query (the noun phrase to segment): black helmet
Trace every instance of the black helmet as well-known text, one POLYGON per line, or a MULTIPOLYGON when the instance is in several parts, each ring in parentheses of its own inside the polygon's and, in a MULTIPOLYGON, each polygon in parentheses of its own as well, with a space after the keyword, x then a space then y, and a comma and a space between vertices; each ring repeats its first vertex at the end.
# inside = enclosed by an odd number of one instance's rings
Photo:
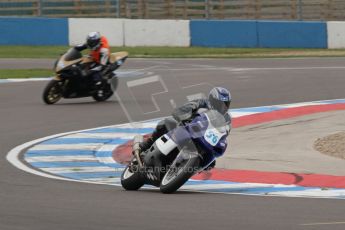
POLYGON ((212 108, 216 110, 222 114, 225 114, 228 110, 230 106, 231 100, 231 96, 230 92, 226 89, 221 87, 216 87, 212 89, 209 94, 209 101, 212 108))
POLYGON ((101 36, 99 32, 92 32, 88 34, 86 41, 87 45, 91 50, 95 50, 100 47, 101 43, 101 36))

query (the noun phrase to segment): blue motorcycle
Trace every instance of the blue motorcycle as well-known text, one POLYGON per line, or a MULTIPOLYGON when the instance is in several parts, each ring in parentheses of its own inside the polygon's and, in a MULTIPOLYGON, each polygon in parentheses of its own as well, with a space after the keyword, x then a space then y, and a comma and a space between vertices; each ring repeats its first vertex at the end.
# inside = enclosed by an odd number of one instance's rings
POLYGON ((173 193, 191 178, 195 174, 202 171, 210 165, 217 157, 222 156, 227 147, 227 138, 230 128, 230 124, 225 120, 224 116, 215 110, 210 110, 198 114, 188 121, 179 122, 177 126, 159 138, 155 142, 147 151, 140 153, 139 149, 139 145, 143 140, 143 136, 135 136, 133 144, 133 158, 129 164, 122 173, 121 180, 122 187, 127 190, 137 190, 145 184, 147 184, 159 187, 162 193, 173 193))

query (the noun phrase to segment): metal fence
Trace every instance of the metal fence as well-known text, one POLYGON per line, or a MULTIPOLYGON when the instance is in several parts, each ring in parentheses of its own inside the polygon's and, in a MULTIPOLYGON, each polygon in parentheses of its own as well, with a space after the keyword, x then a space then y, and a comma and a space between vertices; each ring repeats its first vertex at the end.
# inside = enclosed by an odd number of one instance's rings
POLYGON ((98 17, 131 18, 164 19, 264 19, 287 20, 345 20, 345 0, 164 0, 160 1, 156 0, 0 0, 0 16, 33 16, 56 17, 98 17))

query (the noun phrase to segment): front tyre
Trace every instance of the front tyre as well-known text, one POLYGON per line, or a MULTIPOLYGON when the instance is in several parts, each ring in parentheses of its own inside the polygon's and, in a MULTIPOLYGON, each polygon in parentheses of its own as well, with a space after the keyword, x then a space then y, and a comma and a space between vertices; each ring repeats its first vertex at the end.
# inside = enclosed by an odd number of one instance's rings
POLYGON ((166 194, 175 192, 178 189, 184 184, 194 175, 198 168, 200 162, 200 158, 196 155, 186 154, 181 155, 183 156, 178 156, 178 157, 173 163, 163 178, 160 185, 160 190, 162 193, 166 193, 166 194))
POLYGON ((118 86, 118 78, 115 74, 110 80, 111 88, 113 92, 115 92, 118 86))
POLYGON ((141 188, 144 184, 144 181, 139 172, 131 172, 130 167, 131 166, 127 166, 123 172, 121 176, 121 183, 122 187, 126 190, 137 190, 141 188))
POLYGON ((98 102, 102 102, 108 100, 113 94, 113 90, 111 88, 110 84, 107 83, 105 86, 95 92, 92 96, 94 100, 98 102))
POLYGON ((49 81, 43 92, 42 98, 45 103, 48 104, 53 104, 57 102, 62 98, 62 94, 63 90, 62 91, 63 82, 58 80, 52 79, 54 80, 49 81))

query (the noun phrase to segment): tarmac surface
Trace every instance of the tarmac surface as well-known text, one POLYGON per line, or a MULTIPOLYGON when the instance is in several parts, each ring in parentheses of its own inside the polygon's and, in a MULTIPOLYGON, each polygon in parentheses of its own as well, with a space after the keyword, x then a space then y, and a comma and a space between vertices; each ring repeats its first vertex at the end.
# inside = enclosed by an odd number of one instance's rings
POLYGON ((234 129, 233 130, 229 139, 230 147, 224 156, 217 161, 217 167, 230 169, 268 171, 277 172, 290 172, 308 174, 320 174, 341 176, 345 175, 345 160, 323 154, 314 149, 313 145, 318 138, 324 137, 345 130, 345 111, 332 111, 303 116, 290 119, 276 121, 234 129))
MULTIPOLYGON (((52 230, 59 229, 174 229, 178 228, 201 229, 312 229, 345 229, 345 201, 341 200, 265 197, 181 192, 171 195, 164 195, 154 191, 128 192, 119 187, 86 184, 53 180, 28 174, 15 168, 4 159, 8 151, 18 145, 31 140, 58 133, 120 123, 129 122, 121 104, 114 98, 106 103, 96 103, 89 99, 63 100, 56 105, 50 106, 44 105, 40 98, 45 82, 0 84, 1 131, 0 136, 0 155, 3 159, 0 163, 0 229, 48 229, 52 230)), ((153 72, 153 76, 158 75, 168 82, 168 76, 175 76, 182 86, 194 85, 202 82, 231 88, 234 108, 341 98, 345 98, 344 87, 345 83, 344 68, 345 59, 323 58, 325 59, 255 59, 235 60, 161 59, 129 59, 122 70, 137 69, 137 72, 153 72)), ((152 106, 151 97, 146 93, 151 90, 147 86, 135 90, 142 106, 152 106)), ((152 114, 152 118, 168 114, 172 106, 163 104, 170 97, 163 95, 155 99, 162 106, 160 111, 152 114)), ((254 132, 263 135, 263 139, 268 139, 269 129, 276 135, 280 132, 273 122, 268 129, 248 131, 248 135, 256 136, 254 132)), ((233 148, 240 144, 235 142, 237 134, 244 136, 243 144, 250 145, 245 139, 246 128, 234 130, 233 148)), ((128 109, 137 106, 138 102, 121 99, 128 109)), ((257 169, 276 166, 274 162, 258 165, 257 169)), ((171 92, 189 96, 187 91, 175 89, 171 92)), ((318 118, 327 124, 327 114, 321 114, 318 118)), ((26 65, 39 65, 40 61, 32 60, 26 65)), ((298 165, 299 170, 312 170, 304 165, 298 165)), ((255 157, 269 158, 270 152, 255 157)), ((287 143, 287 136, 295 136, 290 129, 285 139, 287 143)), ((0 68, 5 68, 3 64, 6 60, 0 60, 0 68)), ((241 162, 237 159, 238 164, 245 167, 245 162, 241 162)), ((294 125, 302 131, 304 126, 294 125)), ((335 114, 340 120, 343 115, 335 114)), ((284 123, 294 122, 292 118, 284 123)), ((313 140, 315 132, 309 136, 313 140)), ((243 150, 241 158, 246 158, 243 150)), ((122 77, 121 84, 127 80, 122 77)), ((291 167, 286 163, 287 170, 291 167)))

